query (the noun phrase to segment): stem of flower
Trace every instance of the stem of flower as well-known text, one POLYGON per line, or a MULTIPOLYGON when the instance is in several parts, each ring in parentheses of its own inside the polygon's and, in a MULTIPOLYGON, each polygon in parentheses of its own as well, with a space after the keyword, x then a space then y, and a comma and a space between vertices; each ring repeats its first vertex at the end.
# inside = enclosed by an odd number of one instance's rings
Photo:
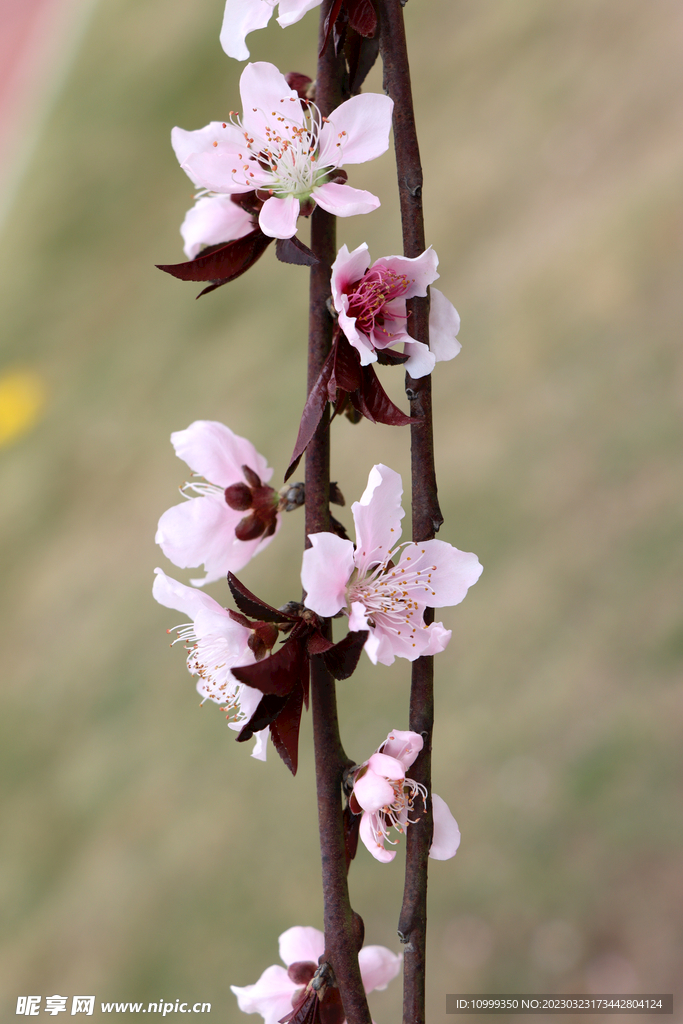
MULTIPOLYGON (((404 255, 413 258, 425 251, 425 240, 422 201, 422 171, 415 122, 402 6, 400 0, 377 0, 381 25, 380 50, 383 62, 385 90, 394 101, 393 125, 402 226, 404 255)), ((400 940, 405 943, 403 1024, 425 1024, 425 993, 428 854, 432 839, 433 825, 431 802, 429 798, 428 813, 407 831, 406 871, 403 901, 398 928, 400 940)), ((412 511, 412 535, 414 542, 432 539, 444 521, 438 503, 434 456, 431 385, 431 376, 415 379, 406 374, 406 391, 411 407, 411 416, 420 417, 411 427, 412 511)), ((423 736, 425 746, 412 767, 411 776, 431 793, 431 745, 434 714, 433 657, 422 657, 412 664, 409 728, 423 736)), ((408 304, 412 337, 429 345, 429 297, 412 299, 408 304)), ((428 609, 424 619, 433 622, 433 611, 428 609)))
MULTIPOLYGON (((342 813, 342 774, 351 764, 344 752, 339 735, 335 683, 319 657, 311 659, 311 697, 324 904, 325 956, 332 966, 342 999, 346 1021, 350 1024, 372 1024, 358 964, 359 941, 357 918, 350 905, 347 880, 342 813)), ((330 290, 331 267, 336 255, 336 219, 318 206, 311 215, 311 247, 321 263, 311 268, 308 365, 308 393, 316 380, 331 346, 333 323, 327 307, 330 290)), ((330 453, 329 414, 327 410, 306 452, 306 534, 329 530, 330 453)), ((333 47, 329 46, 319 59, 316 83, 316 103, 325 117, 343 100, 344 59, 335 56, 333 47)), ((331 0, 324 0, 321 6, 320 39, 322 44, 324 21, 332 6, 331 0)), ((331 638, 331 624, 328 619, 323 629, 331 638)))

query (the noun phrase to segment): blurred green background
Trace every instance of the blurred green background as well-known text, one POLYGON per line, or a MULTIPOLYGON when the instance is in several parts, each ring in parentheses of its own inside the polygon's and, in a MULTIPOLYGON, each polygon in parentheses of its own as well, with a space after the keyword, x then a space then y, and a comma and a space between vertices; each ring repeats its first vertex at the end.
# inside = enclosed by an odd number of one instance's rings
MULTIPOLYGON (((676 0, 410 0, 406 12, 426 185, 427 236, 441 257, 440 286, 462 313, 462 354, 435 374, 437 463, 446 522, 440 537, 480 556, 485 574, 461 606, 441 616, 455 634, 438 667, 434 785, 458 817, 464 840, 455 861, 433 864, 430 877, 429 1020, 445 1022, 445 992, 679 992, 683 956, 681 606, 681 325, 683 8, 676 0)), ((168 143, 173 124, 196 129, 238 107, 239 66, 218 47, 222 1, 98 0, 2 229, 2 373, 31 373, 48 396, 35 428, 0 448, 4 647, 1 735, 2 1020, 13 1019, 18 994, 96 994, 99 1000, 204 1000, 218 1020, 242 1020, 228 985, 252 983, 277 957, 277 935, 292 924, 322 925, 309 718, 304 720, 300 774, 294 781, 271 749, 266 765, 251 760, 214 705, 201 708, 179 649, 170 650, 165 630, 181 619, 151 599, 152 569, 158 564, 185 583, 193 573, 173 569, 153 543, 156 522, 187 476, 167 438, 197 418, 219 419, 254 442, 282 478, 304 397, 307 274, 267 254, 246 277, 195 303, 197 288, 162 275, 153 265, 183 259, 178 229, 193 192, 168 143)), ((357 674, 339 688, 343 734, 350 755, 364 760, 392 727, 406 727, 407 665, 373 669, 365 657, 357 674)), ((360 495, 373 461, 408 471, 408 437, 404 430, 335 424, 332 467, 349 503, 360 495)), ((396 948, 403 864, 379 865, 362 847, 351 872, 352 900, 366 920, 367 941, 396 948)), ((382 196, 379 212, 339 223, 339 244, 368 242, 373 257, 400 250, 393 158, 351 169, 350 183, 382 196)), ((240 574, 246 584, 275 605, 297 596, 304 517, 292 514, 273 545, 240 574)), ((314 74, 316 15, 283 33, 276 25, 251 37, 251 58, 314 74)), ((400 984, 371 998, 378 1024, 400 1019, 400 984)), ((403 405, 401 374, 386 367, 381 379, 403 405)))

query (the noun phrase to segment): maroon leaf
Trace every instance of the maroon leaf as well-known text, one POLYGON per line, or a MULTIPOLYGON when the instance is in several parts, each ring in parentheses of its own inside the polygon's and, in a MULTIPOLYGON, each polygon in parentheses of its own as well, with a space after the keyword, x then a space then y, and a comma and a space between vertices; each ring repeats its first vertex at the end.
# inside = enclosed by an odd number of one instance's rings
POLYGON ((359 836, 360 816, 353 813, 348 805, 344 808, 343 815, 343 825, 344 839, 347 873, 349 869, 351 861, 355 858, 357 850, 359 836))
POLYGON ((362 380, 359 397, 362 404, 361 410, 372 422, 379 422, 390 425, 406 425, 418 422, 417 418, 407 416, 391 401, 382 387, 372 366, 369 365, 361 368, 362 380))
POLYGON ((271 737, 278 753, 292 773, 296 774, 298 763, 298 740, 303 701, 303 692, 301 687, 297 686, 290 694, 283 708, 277 717, 270 725, 271 737))
POLYGON ((320 632, 314 632, 309 638, 307 642, 307 650, 310 655, 320 655, 334 647, 333 642, 324 637, 320 632))
POLYGON ((294 1005, 293 1010, 279 1020, 278 1024, 316 1024, 319 1020, 318 1014, 320 1003, 317 993, 313 990, 308 990, 304 989, 302 994, 298 1000, 294 1005))
POLYGON ((239 681, 251 686, 264 694, 274 694, 285 696, 292 692, 301 680, 303 671, 308 669, 308 660, 303 644, 300 639, 290 637, 274 654, 252 665, 233 668, 232 673, 239 681))
POLYGON ((336 399, 337 390, 350 393, 358 389, 362 382, 360 359, 358 352, 352 347, 345 336, 338 331, 333 342, 331 353, 333 360, 333 371, 328 386, 328 396, 332 402, 336 399))
POLYGON ((365 37, 352 29, 347 32, 344 49, 349 75, 349 90, 353 96, 359 93, 367 75, 374 65, 379 54, 379 33, 375 33, 373 37, 365 37))
POLYGON ((245 742, 252 738, 253 734, 269 726, 280 713, 288 700, 288 695, 282 696, 274 694, 268 694, 263 696, 252 716, 244 725, 236 738, 238 742, 245 742))
POLYGON ((252 629, 254 623, 248 618, 244 615, 231 609, 227 609, 228 614, 233 621, 237 622, 248 629, 252 629))
POLYGON ((287 83, 290 88, 296 91, 300 99, 306 99, 308 88, 312 84, 312 79, 303 73, 293 72, 289 72, 284 76, 287 83))
POLYGON ((377 349, 376 352, 377 356, 377 360, 380 365, 398 365, 404 363, 408 360, 409 356, 408 354, 402 354, 390 349, 377 349))
POLYGON ((246 615, 253 619, 279 623, 287 620, 296 621, 298 617, 287 612, 281 611, 264 602, 245 587, 230 571, 227 575, 227 580, 234 600, 240 610, 246 615))
POLYGON ((342 523, 338 521, 335 517, 330 514, 330 530, 343 539, 348 540, 350 539, 346 530, 342 523))
POLYGON ((370 37, 374 36, 377 26, 377 16, 371 0, 346 0, 349 18, 349 26, 359 34, 364 37, 370 37))
POLYGON ((333 28, 342 8, 343 0, 334 0, 332 7, 325 21, 324 28, 324 39, 318 56, 322 56, 326 48, 333 28))
POLYGON ((174 265, 156 265, 162 270, 181 280, 192 281, 212 281, 214 286, 236 279, 253 265, 260 257, 273 240, 257 228, 246 236, 217 247, 211 247, 211 251, 200 254, 194 260, 174 265))
POLYGON ((286 239, 277 239, 276 244, 276 256, 279 261, 290 264, 306 266, 310 267, 319 264, 320 261, 313 251, 302 242, 296 236, 286 239))
POLYGON ((254 216, 257 217, 265 201, 259 197, 256 189, 248 192, 236 194, 232 194, 230 198, 232 202, 254 216))
POLYGON ((341 641, 321 655, 326 666, 335 679, 344 680, 350 677, 356 669, 360 655, 369 634, 369 630, 351 631, 341 641))
POLYGON ((284 480, 288 480, 296 468, 301 457, 314 435, 328 400, 327 385, 333 368, 332 353, 331 351, 322 367, 318 378, 311 389, 304 408, 294 449, 284 480))

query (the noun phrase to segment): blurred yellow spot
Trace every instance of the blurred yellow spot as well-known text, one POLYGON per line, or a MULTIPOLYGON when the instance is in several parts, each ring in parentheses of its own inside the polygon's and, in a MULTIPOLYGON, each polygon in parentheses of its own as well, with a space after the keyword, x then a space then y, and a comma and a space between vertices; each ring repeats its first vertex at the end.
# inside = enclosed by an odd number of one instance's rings
POLYGON ((32 428, 40 418, 46 399, 46 389, 41 377, 30 371, 14 371, 0 375, 0 447, 10 444, 32 428))

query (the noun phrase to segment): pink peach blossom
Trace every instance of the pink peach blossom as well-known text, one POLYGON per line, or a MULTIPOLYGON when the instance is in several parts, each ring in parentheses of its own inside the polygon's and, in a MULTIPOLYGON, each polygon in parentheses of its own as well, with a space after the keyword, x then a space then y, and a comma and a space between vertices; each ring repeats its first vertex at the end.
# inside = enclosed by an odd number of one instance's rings
MULTIPOLYGON (((249 471, 257 476, 264 486, 271 477, 273 471, 249 441, 235 434, 226 426, 217 421, 194 421, 187 429, 172 433, 171 441, 179 458, 183 459, 197 475, 204 477, 204 482, 187 482, 182 489, 186 501, 167 510, 160 518, 155 539, 166 556, 179 568, 204 565, 206 577, 190 581, 196 586, 215 581, 231 571, 236 572, 247 564, 253 556, 269 544, 280 525, 280 517, 277 511, 277 493, 273 491, 269 520, 257 534, 258 522, 253 529, 244 530, 243 524, 255 516, 244 515, 253 506, 231 499, 234 488, 247 494, 249 471), (236 530, 243 535, 247 539, 239 539, 236 530)), ((270 488, 251 489, 252 498, 258 489, 258 498, 268 501, 270 488)))
MULTIPOLYGON (((207 594, 179 583, 157 567, 152 596, 162 605, 180 611, 193 621, 173 628, 178 633, 175 642, 182 642, 188 652, 187 665, 190 674, 198 677, 197 690, 204 699, 209 699, 220 705, 234 719, 228 723, 231 729, 240 730, 253 714, 262 697, 260 692, 240 682, 232 675, 231 668, 254 663, 255 657, 248 644, 252 631, 234 620, 226 610, 207 594)), ((255 743, 252 756, 265 761, 268 729, 255 733, 255 743)))
MULTIPOLYGON (((244 1013, 260 1013, 266 1024, 275 1024, 292 1010, 294 999, 300 995, 303 986, 313 975, 324 952, 325 944, 323 932, 311 927, 294 926, 283 933, 279 939, 279 954, 287 968, 276 965, 267 968, 255 984, 242 987, 232 985, 231 990, 236 995, 239 1007, 244 1013)), ((402 957, 381 946, 363 946, 358 957, 362 980, 366 992, 385 989, 401 969, 402 957)), ((322 1005, 324 1011, 324 997, 322 1005)))
POLYGON ((388 96, 370 93, 354 96, 340 105, 325 119, 313 102, 301 100, 274 65, 261 62, 246 65, 240 80, 243 113, 241 120, 233 111, 228 122, 214 122, 199 130, 172 129, 172 144, 182 167, 195 184, 213 194, 239 194, 257 190, 265 200, 259 214, 259 226, 267 237, 288 238, 294 235, 302 203, 308 211, 313 201, 329 212, 342 217, 369 212, 380 205, 378 197, 346 185, 336 172, 345 164, 364 163, 387 151, 393 104, 388 96))
POLYGON ((238 205, 226 194, 200 197, 195 204, 187 213, 180 229, 184 244, 184 251, 189 259, 194 259, 203 247, 233 241, 250 233, 254 228, 253 217, 238 205))
POLYGON ((483 570, 476 555, 464 552, 441 540, 398 544, 404 512, 401 506, 402 484, 399 474, 380 463, 371 470, 364 495, 352 507, 356 533, 356 544, 327 532, 310 535, 311 547, 304 552, 301 579, 306 593, 305 606, 323 617, 336 615, 340 610, 349 616, 349 630, 370 630, 365 649, 373 663, 392 664, 396 656, 412 661, 423 655, 437 654, 447 646, 452 633, 439 622, 424 624, 424 612, 427 607, 439 608, 460 603, 483 570))
MULTIPOLYGON (((221 44, 226 54, 238 60, 246 60, 250 55, 245 42, 246 36, 253 31, 267 26, 278 0, 226 0, 223 22, 220 37, 221 44)), ((279 15, 276 20, 284 28, 299 21, 306 12, 319 5, 322 0, 279 0, 279 15)))
MULTIPOLYGON (((423 747, 423 738, 413 731, 392 730, 385 741, 371 757, 356 770, 351 805, 352 810, 362 811, 360 826, 360 837, 366 847, 377 860, 387 863, 394 859, 397 851, 385 849, 385 842, 396 844, 389 837, 389 829, 393 827, 400 833, 404 833, 409 825, 415 823, 421 810, 419 802, 426 806, 427 791, 424 786, 405 776, 407 771, 423 747)), ((457 824, 445 802, 437 794, 432 794, 434 830, 429 856, 443 861, 454 856, 460 843, 460 834, 457 824)))
POLYGON ((457 311, 441 292, 431 288, 430 327, 430 347, 415 340, 410 336, 405 299, 427 295, 427 288, 440 276, 437 272, 438 257, 431 247, 416 258, 390 256, 377 259, 372 266, 367 244, 363 244, 350 253, 346 245, 342 246, 332 267, 331 286, 333 302, 338 314, 339 325, 353 347, 359 352, 362 366, 377 361, 377 351, 402 343, 408 357, 404 367, 415 379, 432 372, 435 362, 455 358, 461 347, 457 339, 460 323, 457 311))

